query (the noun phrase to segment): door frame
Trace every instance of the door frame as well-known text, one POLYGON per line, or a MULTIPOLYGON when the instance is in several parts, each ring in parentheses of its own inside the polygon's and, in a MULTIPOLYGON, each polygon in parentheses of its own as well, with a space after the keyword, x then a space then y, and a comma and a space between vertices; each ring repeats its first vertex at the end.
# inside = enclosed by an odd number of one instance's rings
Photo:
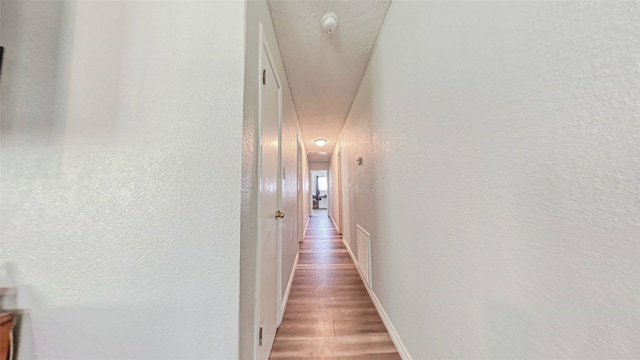
POLYGON ((342 235, 342 239, 351 245, 351 229, 350 198, 349 170, 348 153, 349 152, 344 149, 344 142, 339 148, 339 171, 340 177, 339 181, 340 191, 339 197, 340 205, 340 231, 342 235))
POLYGON ((338 164, 337 165, 337 195, 336 197, 338 201, 338 215, 339 227, 338 231, 342 236, 344 224, 343 219, 344 219, 343 212, 343 199, 342 192, 343 194, 342 173, 342 146, 340 146, 339 151, 337 155, 338 164))
POLYGON ((302 160, 303 152, 299 134, 296 135, 297 169, 297 237, 298 243, 302 242, 304 237, 303 220, 303 206, 304 202, 303 199, 304 195, 303 176, 302 166, 303 162, 302 160))
MULTIPOLYGON (((276 82, 278 83, 278 159, 278 171, 276 191, 278 211, 282 209, 282 96, 282 84, 275 65, 270 46, 264 32, 264 27, 261 21, 259 24, 259 39, 257 79, 258 89, 258 122, 256 138, 257 149, 256 154, 258 191, 257 202, 257 225, 256 270, 254 332, 254 359, 259 359, 259 332, 261 324, 261 290, 262 250, 261 227, 262 223, 260 211, 262 200, 262 186, 261 182, 262 174, 262 136, 263 118, 262 114, 263 104, 263 91, 262 80, 263 70, 265 65, 262 58, 262 49, 264 48, 269 61, 272 66, 276 82)), ((276 305, 283 303, 282 302, 282 220, 278 220, 277 223, 277 294, 276 305)), ((276 306, 276 327, 279 326, 282 320, 282 311, 281 306, 276 306)))

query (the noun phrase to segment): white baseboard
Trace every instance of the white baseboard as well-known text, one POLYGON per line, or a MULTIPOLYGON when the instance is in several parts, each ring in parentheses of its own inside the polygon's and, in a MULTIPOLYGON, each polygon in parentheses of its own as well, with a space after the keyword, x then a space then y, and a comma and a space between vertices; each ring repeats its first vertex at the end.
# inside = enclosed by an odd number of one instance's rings
POLYGON ((339 228, 336 223, 331 214, 328 215, 337 231, 339 231, 340 234, 341 232, 339 228))
POLYGON ((357 260, 350 247, 347 241, 343 238, 343 242, 349 253, 354 263, 369 295, 390 336, 400 355, 403 360, 412 360, 412 359, 394 327, 381 304, 374 292, 370 289, 360 271, 357 260))
POLYGON ((348 241, 343 236, 342 241, 343 239, 343 243, 348 251, 354 263, 359 274, 360 274, 360 271, 358 266, 358 262, 349 245, 348 241))
POLYGON ((284 314, 290 291, 294 277, 297 266, 298 261, 299 253, 297 253, 294 262, 290 278, 284 295, 282 304, 281 305, 281 310, 282 308, 281 314, 284 314))
POLYGON ((394 327, 377 297, 369 288, 365 286, 386 328, 390 335, 390 336, 400 355, 403 360, 412 360, 412 359, 394 327))
POLYGON ((309 223, 310 219, 311 216, 308 216, 305 223, 304 230, 302 236, 303 240, 306 235, 307 228, 309 223))

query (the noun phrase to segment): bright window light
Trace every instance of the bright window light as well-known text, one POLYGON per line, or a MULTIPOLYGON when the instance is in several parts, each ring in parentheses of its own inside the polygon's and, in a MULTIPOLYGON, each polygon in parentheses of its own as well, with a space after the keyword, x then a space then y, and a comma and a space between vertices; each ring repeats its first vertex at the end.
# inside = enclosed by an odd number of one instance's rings
POLYGON ((321 191, 327 191, 328 187, 327 186, 327 178, 325 177, 318 177, 318 189, 321 191))

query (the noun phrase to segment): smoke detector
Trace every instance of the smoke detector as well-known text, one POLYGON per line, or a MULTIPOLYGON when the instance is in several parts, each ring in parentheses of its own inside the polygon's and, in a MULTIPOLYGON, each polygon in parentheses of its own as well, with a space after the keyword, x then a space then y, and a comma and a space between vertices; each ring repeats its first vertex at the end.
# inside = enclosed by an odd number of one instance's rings
POLYGON ((338 19, 337 15, 333 12, 330 11, 325 14, 322 19, 322 26, 326 34, 330 34, 334 32, 336 29, 338 25, 338 19))

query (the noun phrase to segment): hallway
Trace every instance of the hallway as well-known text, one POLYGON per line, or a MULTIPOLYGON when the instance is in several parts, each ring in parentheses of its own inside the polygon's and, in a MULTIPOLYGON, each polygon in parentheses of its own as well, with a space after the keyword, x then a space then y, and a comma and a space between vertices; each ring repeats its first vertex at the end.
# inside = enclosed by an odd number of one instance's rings
POLYGON ((271 354, 271 359, 315 358, 332 359, 401 359, 376 310, 341 238, 325 211, 314 210, 314 214, 311 218, 303 241, 300 245, 299 258, 282 324, 278 330, 271 354))
POLYGON ((431 359, 640 359, 640 1, 467 1, 335 0, 139 1, 0 1, 0 312, 15 312, 10 344, 20 359, 106 360, 431 359))

